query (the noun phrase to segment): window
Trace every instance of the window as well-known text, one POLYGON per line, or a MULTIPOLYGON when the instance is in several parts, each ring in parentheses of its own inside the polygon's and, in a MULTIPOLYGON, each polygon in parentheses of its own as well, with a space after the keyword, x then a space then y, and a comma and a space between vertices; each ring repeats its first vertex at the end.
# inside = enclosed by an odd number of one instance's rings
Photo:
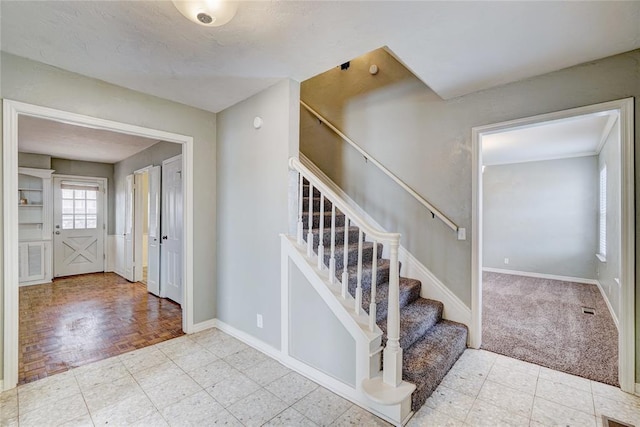
POLYGON ((97 228, 97 196, 99 188, 95 183, 74 182, 64 181, 61 183, 62 209, 62 229, 93 229, 97 228))
POLYGON ((607 242, 606 218, 607 212, 607 169, 605 164, 600 171, 599 182, 599 245, 598 254, 600 259, 604 261, 606 256, 607 242))

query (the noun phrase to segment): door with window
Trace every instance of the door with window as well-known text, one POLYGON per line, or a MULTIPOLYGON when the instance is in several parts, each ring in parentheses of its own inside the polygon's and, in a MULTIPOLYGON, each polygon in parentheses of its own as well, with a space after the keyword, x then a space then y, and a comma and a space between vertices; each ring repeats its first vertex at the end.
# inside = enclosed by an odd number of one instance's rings
POLYGON ((54 276, 58 277, 104 271, 104 226, 103 209, 104 179, 54 177, 54 220, 53 224, 54 258, 54 276))

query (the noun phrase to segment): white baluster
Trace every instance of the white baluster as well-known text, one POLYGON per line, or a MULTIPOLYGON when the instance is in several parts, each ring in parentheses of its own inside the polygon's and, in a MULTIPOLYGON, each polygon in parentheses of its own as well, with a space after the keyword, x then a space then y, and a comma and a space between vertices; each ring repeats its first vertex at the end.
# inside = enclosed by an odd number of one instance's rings
POLYGON ((325 268, 324 261, 324 246, 323 242, 324 230, 324 196, 322 193, 319 198, 321 198, 319 212, 320 212, 319 235, 319 241, 317 253, 318 255, 318 261, 317 266, 319 270, 323 270, 325 268))
POLYGON ((331 284, 335 284, 335 232, 336 234, 335 227, 335 220, 336 212, 335 203, 332 203, 331 232, 331 244, 329 266, 329 279, 331 284))
POLYGON ((402 349, 399 344, 399 336, 400 326, 399 321, 400 317, 399 300, 399 279, 398 248, 399 244, 397 241, 390 244, 390 269, 387 324, 387 344, 384 350, 383 359, 383 381, 387 384, 396 387, 402 382, 402 349))
POLYGON ((348 289, 348 270, 347 272, 348 264, 348 235, 349 221, 345 213, 345 218, 344 225, 345 229, 344 234, 344 247, 343 262, 342 285, 342 295, 343 299, 347 297, 348 289))
POLYGON ((297 243, 302 246, 303 243, 303 199, 303 181, 304 181, 302 173, 299 173, 299 187, 298 212, 297 235, 297 243))
POLYGON ((369 310, 369 325, 370 331, 374 331, 376 323, 376 316, 377 312, 376 299, 377 275, 377 243, 378 242, 374 241, 373 252, 373 257, 371 279, 371 298, 369 310))
POLYGON ((355 297, 355 311, 356 315, 361 313, 362 298, 362 286, 361 288, 362 280, 362 269, 363 247, 363 233, 361 228, 358 235, 358 249, 357 272, 357 281, 355 297))
POLYGON ((307 247, 307 255, 310 259, 313 255, 313 236, 312 232, 313 224, 313 184, 309 181, 308 210, 309 215, 308 222, 307 247))

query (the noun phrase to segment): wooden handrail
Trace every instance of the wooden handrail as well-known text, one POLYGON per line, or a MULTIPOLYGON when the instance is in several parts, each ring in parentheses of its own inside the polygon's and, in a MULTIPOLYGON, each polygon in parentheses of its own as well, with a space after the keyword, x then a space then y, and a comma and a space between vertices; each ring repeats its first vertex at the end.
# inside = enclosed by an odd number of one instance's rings
POLYGON ((458 232, 459 228, 457 225, 409 186, 373 157, 326 119, 302 100, 300 100, 300 104, 335 133, 378 168, 386 175, 399 185, 420 203, 428 209, 434 216, 438 218, 454 231, 458 232))

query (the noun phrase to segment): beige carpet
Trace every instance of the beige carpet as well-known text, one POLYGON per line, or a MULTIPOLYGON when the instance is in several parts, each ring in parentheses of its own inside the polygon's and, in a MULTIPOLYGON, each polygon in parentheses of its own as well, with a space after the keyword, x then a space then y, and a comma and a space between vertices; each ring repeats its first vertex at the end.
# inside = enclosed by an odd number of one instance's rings
POLYGON ((618 386, 618 344, 617 331, 605 302, 596 285, 592 285, 485 272, 483 276, 483 348, 487 350, 593 380, 618 386), (595 315, 582 313, 581 307, 595 307, 595 315))

